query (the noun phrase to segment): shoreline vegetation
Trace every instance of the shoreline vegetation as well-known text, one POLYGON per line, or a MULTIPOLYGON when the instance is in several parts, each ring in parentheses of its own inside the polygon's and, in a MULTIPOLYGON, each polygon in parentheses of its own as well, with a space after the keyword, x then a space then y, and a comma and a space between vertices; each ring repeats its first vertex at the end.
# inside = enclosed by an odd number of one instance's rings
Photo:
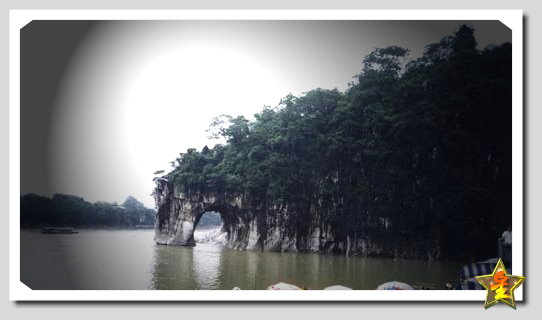
POLYGON ((173 168, 168 174, 157 170, 155 195, 158 209, 158 230, 168 244, 190 237, 190 229, 173 229, 177 225, 192 225, 201 213, 190 208, 219 207, 232 245, 271 251, 287 250, 388 255, 394 257, 420 257, 430 260, 453 259, 481 260, 493 256, 496 241, 512 221, 512 127, 511 123, 512 105, 512 47, 510 42, 478 49, 473 29, 461 24, 455 33, 427 46, 422 58, 408 59, 408 49, 395 46, 377 48, 362 60, 362 68, 346 91, 314 89, 298 97, 289 94, 276 108, 267 106, 251 120, 225 115, 215 118, 209 130, 211 136, 222 139, 225 143, 189 149, 172 162, 173 168), (174 206, 181 197, 183 205, 174 206))
POLYGON ((121 204, 100 201, 93 203, 85 201, 82 197, 72 195, 60 194, 56 194, 51 198, 34 194, 21 195, 21 228, 30 229, 44 227, 71 227, 81 229, 100 229, 117 228, 136 229, 146 226, 154 225, 155 210, 147 208, 134 197, 130 196, 121 204))
MULTIPOLYGON (((101 225, 97 226, 84 226, 74 227, 74 231, 87 231, 100 230, 107 231, 140 230, 146 230, 153 231, 153 228, 140 228, 133 226, 108 226, 101 225)), ((20 230, 31 232, 41 232, 42 228, 51 226, 53 228, 70 228, 64 225, 60 226, 54 226, 47 224, 49 225, 37 226, 21 226, 20 230)))

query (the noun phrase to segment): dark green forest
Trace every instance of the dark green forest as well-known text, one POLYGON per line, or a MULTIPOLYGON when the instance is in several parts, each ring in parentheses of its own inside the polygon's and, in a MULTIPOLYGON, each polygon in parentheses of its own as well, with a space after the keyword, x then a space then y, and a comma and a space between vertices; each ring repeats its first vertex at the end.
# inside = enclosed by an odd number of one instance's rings
POLYGON ((249 201, 257 217, 259 231, 263 236, 272 207, 280 204, 295 214, 289 215, 288 228, 297 235, 310 232, 307 222, 319 218, 332 227, 336 241, 343 241, 347 236, 375 241, 394 248, 413 248, 420 252, 432 252, 433 259, 456 258, 468 259, 494 255, 496 240, 512 220, 512 124, 512 48, 510 42, 477 50, 473 28, 462 25, 456 33, 426 47, 422 57, 414 59, 408 59, 408 49, 395 46, 376 49, 362 60, 361 69, 346 91, 315 89, 300 96, 287 95, 277 107, 266 107, 250 121, 243 117, 222 116, 215 118, 209 130, 213 136, 223 138, 225 143, 201 149, 189 149, 177 158, 172 171, 163 176, 187 193, 211 193, 221 197, 241 196, 249 201))
POLYGON ((137 225, 145 225, 154 223, 155 210, 147 208, 140 202, 133 197, 129 196, 122 205, 114 203, 100 202, 92 203, 85 201, 83 198, 71 195, 57 194, 50 198, 33 194, 21 195, 21 227, 41 227, 45 226, 84 227, 134 227, 137 225))

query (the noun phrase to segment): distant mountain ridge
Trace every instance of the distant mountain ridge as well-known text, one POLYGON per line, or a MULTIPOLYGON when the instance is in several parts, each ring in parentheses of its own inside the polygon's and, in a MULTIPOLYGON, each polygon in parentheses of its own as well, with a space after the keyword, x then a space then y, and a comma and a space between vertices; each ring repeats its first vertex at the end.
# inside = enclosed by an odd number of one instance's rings
POLYGON ((86 201, 81 197, 63 194, 56 194, 51 198, 46 197, 34 194, 27 194, 20 197, 21 211, 21 227, 61 226, 80 227, 134 227, 144 225, 150 225, 154 224, 155 210, 147 208, 134 197, 130 196, 121 205, 114 203, 101 202, 91 203, 86 201))

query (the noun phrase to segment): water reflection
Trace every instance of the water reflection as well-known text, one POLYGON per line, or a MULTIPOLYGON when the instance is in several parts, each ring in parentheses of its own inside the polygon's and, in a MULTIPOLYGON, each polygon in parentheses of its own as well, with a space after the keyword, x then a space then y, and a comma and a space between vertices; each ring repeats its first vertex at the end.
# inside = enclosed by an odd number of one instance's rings
POLYGON ((152 231, 102 231, 82 230, 78 235, 44 235, 38 232, 22 232, 21 237, 21 280, 34 289, 174 289, 179 290, 202 289, 231 289, 236 286, 245 289, 264 289, 273 283, 286 282, 313 289, 319 289, 338 284, 357 289, 373 289, 384 282, 399 281, 413 285, 430 284, 439 289, 443 289, 446 282, 454 282, 463 262, 429 262, 418 260, 398 260, 382 258, 368 258, 296 253, 285 253, 231 250, 212 243, 198 243, 196 247, 181 247, 154 245, 152 231))
POLYGON ((222 251, 221 247, 212 244, 200 243, 192 251, 196 253, 193 257, 193 271, 198 289, 218 289, 220 284, 220 276, 221 272, 220 267, 221 263, 222 251))
POLYGON ((151 277, 152 289, 187 289, 194 288, 195 284, 193 272, 193 251, 189 248, 170 246, 154 245, 154 262, 151 273, 151 277))
POLYGON ((333 285, 339 284, 358 289, 373 289, 382 283, 390 281, 400 281, 412 284, 430 284, 438 290, 448 281, 453 281, 461 264, 441 262, 433 263, 415 260, 398 260, 379 258, 348 257, 312 254, 281 253, 231 250, 211 244, 199 244, 195 247, 178 247, 156 246, 154 266, 152 271, 153 289, 231 289, 236 286, 245 289, 264 289, 273 283, 286 282, 312 289, 320 289, 333 285))

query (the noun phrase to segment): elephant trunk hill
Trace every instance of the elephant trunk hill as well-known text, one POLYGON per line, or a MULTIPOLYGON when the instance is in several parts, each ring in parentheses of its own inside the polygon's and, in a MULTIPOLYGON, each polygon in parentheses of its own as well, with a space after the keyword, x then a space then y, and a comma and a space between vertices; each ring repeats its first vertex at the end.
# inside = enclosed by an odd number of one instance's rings
POLYGON ((277 107, 266 107, 250 121, 242 117, 220 116, 213 121, 209 132, 226 141, 211 148, 189 149, 175 160, 173 171, 156 178, 154 194, 158 210, 155 225, 155 239, 158 243, 174 245, 194 245, 193 232, 204 212, 215 211, 221 214, 228 237, 228 246, 240 249, 280 251, 306 251, 352 255, 437 259, 476 259, 494 255, 495 241, 512 221, 512 125, 512 55, 510 42, 477 50, 472 28, 461 26, 455 34, 427 46, 423 57, 407 60, 408 50, 394 46, 375 50, 363 59, 361 71, 346 91, 315 89, 299 97, 286 96, 277 107))

